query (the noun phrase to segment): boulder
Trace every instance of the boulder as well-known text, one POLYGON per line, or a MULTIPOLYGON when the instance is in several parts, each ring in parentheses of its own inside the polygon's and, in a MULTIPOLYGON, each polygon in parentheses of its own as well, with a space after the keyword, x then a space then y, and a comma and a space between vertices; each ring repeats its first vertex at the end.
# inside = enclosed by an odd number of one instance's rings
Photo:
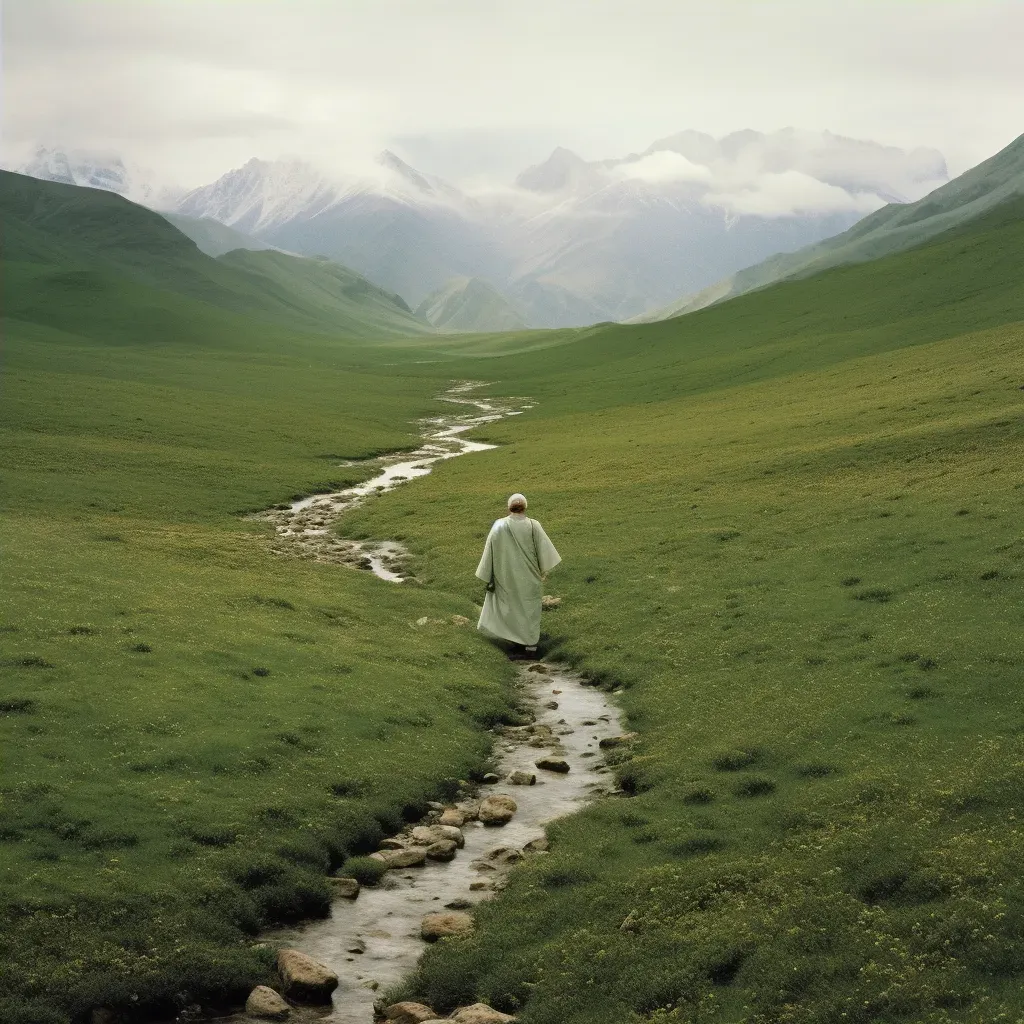
POLYGON ((489 785, 494 785, 501 781, 501 777, 495 773, 491 772, 485 774, 481 780, 482 784, 489 785))
POLYGON ((420 1003, 408 1001, 404 1001, 392 1004, 384 1008, 383 1013, 386 1020, 395 1022, 395 1024, 419 1024, 423 1022, 437 1019, 437 1014, 430 1007, 420 1003))
POLYGON ((487 797, 481 801, 479 811, 479 819, 486 825, 497 826, 506 824, 514 815, 518 808, 516 802, 509 796, 502 794, 498 794, 487 797))
POLYGON ((541 758, 535 762, 536 767, 543 770, 564 774, 570 772, 570 765, 564 759, 554 758, 541 758))
POLYGON ((259 1020, 281 1021, 286 1019, 290 1016, 291 1008, 279 993, 270 987, 261 985, 253 989, 246 1002, 245 1009, 247 1015, 259 1020))
POLYGON ((509 1024, 515 1020, 514 1016, 502 1013, 481 1002, 455 1010, 449 1019, 457 1024, 509 1024))
POLYGON ((465 836, 461 829, 453 826, 443 825, 437 825, 434 830, 439 838, 450 840, 455 843, 458 848, 463 848, 465 844, 465 836))
POLYGON ((464 800, 457 805, 457 810, 462 813, 465 822, 475 820, 479 817, 479 810, 480 802, 477 800, 464 800))
POLYGON ((421 923, 421 937, 428 942, 433 942, 441 938, 466 935, 470 934, 474 929, 474 920, 470 914, 460 911, 447 911, 425 915, 421 923))
POLYGON ((405 841, 395 837, 383 839, 379 844, 379 849, 384 850, 403 850, 406 846, 405 841))
POLYGON ((442 813, 439 819, 440 825, 452 826, 461 828, 466 819, 465 816, 461 811, 454 808, 446 808, 442 813))
POLYGON ((294 949, 281 949, 277 956, 277 967, 283 983, 284 995, 299 1002, 320 1003, 330 1003, 332 993, 339 983, 339 978, 335 973, 306 954, 294 949))
POLYGON ((518 770, 511 773, 508 778, 509 783, 516 785, 535 785, 537 780, 536 774, 518 770))
POLYGON ((470 883, 469 890, 475 892, 488 890, 493 888, 493 884, 489 881, 475 881, 470 883))
POLYGON ((545 704, 547 709, 552 710, 557 710, 559 706, 558 702, 555 700, 551 700, 545 704))
POLYGON ((426 857, 425 850, 421 847, 408 849, 392 850, 384 850, 370 855, 371 858, 382 861, 388 869, 406 868, 416 866, 422 866, 425 862, 426 857))
POLYGON ((429 845, 437 840, 438 834, 433 826, 416 826, 411 831, 410 835, 413 842, 418 845, 429 845))
POLYGON ((450 861, 456 856, 457 846, 454 841, 447 839, 441 839, 426 848, 426 854, 427 858, 438 861, 450 861))
POLYGON ((547 852, 549 849, 549 840, 545 837, 540 837, 530 841, 523 846, 523 851, 528 854, 547 852))
POLYGON ((510 847, 497 847, 486 854, 487 860, 494 864, 501 866, 510 866, 523 860, 524 856, 523 851, 510 847))
POLYGON ((600 740, 599 744, 600 748, 609 749, 629 744, 638 738, 638 734, 634 731, 629 733, 607 737, 600 740))
POLYGON ((353 900, 358 897, 360 890, 360 883, 355 878, 337 877, 330 877, 328 881, 330 885, 332 893, 335 897, 343 898, 353 900))

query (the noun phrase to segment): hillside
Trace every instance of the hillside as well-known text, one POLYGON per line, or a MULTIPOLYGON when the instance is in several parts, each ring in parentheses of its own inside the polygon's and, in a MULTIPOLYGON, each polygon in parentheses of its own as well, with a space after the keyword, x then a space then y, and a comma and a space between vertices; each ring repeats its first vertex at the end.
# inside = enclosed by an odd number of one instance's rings
POLYGON ((522 316, 509 300, 490 284, 477 278, 455 278, 441 289, 426 298, 416 309, 416 315, 425 319, 441 332, 494 332, 522 330, 527 326, 522 316))
POLYGON ((202 252, 214 258, 236 249, 246 249, 256 251, 266 250, 274 247, 210 218, 197 218, 171 212, 163 212, 162 215, 175 227, 193 241, 202 252))
POLYGON ((505 444, 485 459, 453 461, 414 488, 353 514, 345 528, 355 534, 407 537, 427 585, 476 592, 465 580, 505 489, 522 489, 565 560, 545 585, 563 604, 545 617, 548 650, 615 691, 640 739, 617 759, 623 793, 551 828, 551 854, 520 869, 501 898, 481 909, 473 938, 432 949, 401 994, 443 1009, 480 998, 533 1024, 705 1021, 722 1024, 1015 1021, 1023 1011, 1024 846, 1019 835, 1022 747, 1019 637, 1024 626, 1024 554, 1019 471, 1024 429, 1022 384, 1024 201, 1015 200, 917 249, 762 290, 678 320, 557 335, 539 347, 526 335, 509 337, 506 357, 481 341, 484 364, 457 358, 452 369, 493 379, 496 393, 531 394, 539 403, 529 415, 487 429, 486 440, 505 444))
POLYGON ((4 264, 8 285, 8 316, 63 326, 69 315, 107 317, 105 294, 119 293, 121 300, 161 309, 161 328, 167 328, 174 304, 185 301, 264 319, 293 328, 359 337, 428 334, 432 328, 412 314, 402 300, 343 267, 275 252, 233 254, 215 260, 199 250, 195 243, 160 215, 108 191, 49 182, 0 171, 0 213, 4 220, 4 264))
POLYGON ((795 252, 778 254, 650 314, 636 318, 634 322, 650 322, 684 314, 784 279, 809 275, 834 266, 874 259, 910 248, 981 215, 987 210, 1024 193, 1024 135, 998 153, 914 203, 892 203, 869 215, 845 232, 795 252))

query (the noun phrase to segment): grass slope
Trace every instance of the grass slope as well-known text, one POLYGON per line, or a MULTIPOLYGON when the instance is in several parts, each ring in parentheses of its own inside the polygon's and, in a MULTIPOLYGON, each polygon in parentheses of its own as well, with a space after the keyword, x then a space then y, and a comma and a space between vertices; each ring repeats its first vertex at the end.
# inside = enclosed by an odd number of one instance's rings
POLYGON ((433 324, 440 332, 477 332, 522 330, 526 328, 525 320, 509 300, 491 285, 481 279, 461 277, 454 279, 425 299, 417 308, 417 314, 433 324))
POLYGON ((914 247, 936 236, 981 217, 990 209, 1024 194, 1024 135, 997 154, 916 202, 904 204, 890 204, 863 219, 847 231, 793 253, 781 253, 656 312, 637 319, 647 321, 664 319, 684 314, 788 278, 818 273, 830 267, 875 259, 914 247))
POLYGON ((129 283, 162 293, 170 292, 229 311, 295 328, 364 337, 431 333, 429 325, 412 315, 404 301, 338 264, 271 251, 256 253, 240 249, 213 260, 163 217, 110 192, 52 183, 0 170, 0 214, 4 219, 3 249, 10 316, 42 323, 49 308, 60 324, 68 308, 76 304, 75 294, 87 299, 100 289, 111 292, 106 303, 113 309, 126 300, 129 283))
POLYGON ((616 687, 640 744, 617 767, 629 799, 607 801, 553 827, 552 853, 518 871, 504 896, 481 910, 477 935, 431 949, 409 990, 440 1009, 481 997, 533 1024, 652 1022, 975 1022, 1020 1019, 1024 1011, 1024 840, 1022 834, 1024 559, 1022 491, 1024 288, 1016 269, 1024 246, 1024 209, 1018 201, 920 249, 759 292, 671 323, 557 335, 544 347, 457 365, 542 401, 529 415, 487 431, 506 445, 483 460, 456 460, 411 490, 390 495, 347 520, 347 530, 407 539, 433 586, 476 592, 468 572, 505 493, 522 488, 566 560, 548 585, 565 602, 545 619, 554 653, 616 687))
POLYGON ((161 215, 180 231, 192 240, 203 253, 215 258, 236 249, 245 249, 255 251, 274 250, 273 246, 208 217, 198 218, 172 212, 164 211, 161 215))

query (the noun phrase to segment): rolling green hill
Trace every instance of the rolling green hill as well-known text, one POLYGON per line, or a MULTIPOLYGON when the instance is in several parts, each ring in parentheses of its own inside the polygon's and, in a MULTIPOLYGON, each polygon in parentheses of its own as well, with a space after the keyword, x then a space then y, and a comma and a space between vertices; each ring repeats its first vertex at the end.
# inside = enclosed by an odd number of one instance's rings
POLYGON ((983 215, 986 211, 1024 193, 1024 135, 997 154, 916 202, 905 204, 890 204, 865 218, 845 232, 793 253, 781 253, 656 312, 637 318, 637 322, 651 322, 684 314, 782 280, 817 273, 830 267, 875 259, 919 245, 929 239, 983 215))
POLYGON ((4 263, 9 297, 8 316, 40 320, 51 310, 56 326, 63 324, 65 311, 72 305, 78 318, 95 295, 95 314, 102 319, 114 293, 138 309, 148 304, 159 310, 155 317, 165 326, 170 316, 169 307, 185 299, 296 328, 363 337, 425 334, 433 328, 413 315, 401 298, 381 290, 351 270, 325 260, 307 259, 273 251, 256 253, 238 249, 214 260, 160 215, 109 192, 43 181, 9 172, 0 172, 0 214, 4 221, 4 263))
POLYGON ((509 300, 490 284, 477 278, 463 278, 454 279, 425 299, 415 312, 432 324, 441 332, 494 332, 523 330, 527 326, 522 316, 509 300))
POLYGON ((246 249, 255 251, 272 250, 276 247, 207 217, 199 218, 172 212, 163 211, 161 215, 180 231, 195 242, 200 250, 209 256, 217 257, 236 249, 246 249))

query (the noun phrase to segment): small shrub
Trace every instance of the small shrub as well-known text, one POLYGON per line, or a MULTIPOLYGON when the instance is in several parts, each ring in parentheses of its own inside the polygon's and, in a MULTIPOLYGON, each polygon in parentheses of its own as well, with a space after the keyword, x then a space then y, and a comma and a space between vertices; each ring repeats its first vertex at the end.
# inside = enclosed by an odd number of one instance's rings
POLYGON ((5 699, 0 699, 0 715, 31 714, 35 713, 38 708, 37 702, 33 699, 25 698, 7 698, 5 699))
POLYGON ((921 685, 910 688, 907 692, 907 698, 913 700, 920 700, 935 698, 939 693, 933 687, 926 685, 921 685))
POLYGON ((775 791, 776 785, 772 780, 759 776, 750 776, 737 784, 733 790, 734 794, 741 797, 754 797, 767 795, 775 791))
POLYGON ((928 671, 936 669, 938 667, 938 663, 935 659, 928 657, 923 657, 918 663, 918 667, 923 671, 928 671))
POLYGON ((847 576, 840 581, 841 585, 845 587, 851 587, 856 586, 861 583, 861 577, 857 576, 847 576))
POLYGON ((900 661, 908 663, 912 663, 921 660, 921 655, 916 652, 908 652, 899 656, 900 661))
POLYGON ((540 880, 543 886, 550 889, 566 888, 575 885, 588 883, 594 880, 596 876, 593 872, 579 865, 565 865, 548 869, 542 874, 540 880))
POLYGON ((270 672, 268 668, 260 666, 252 668, 252 674, 258 677, 264 677, 269 676, 270 672))
POLYGON ((153 649, 149 644, 143 643, 139 643, 132 646, 131 651, 139 653, 151 653, 153 649))
POLYGON ((683 803, 690 805, 705 805, 714 801, 715 795, 711 789, 704 787, 698 787, 687 792, 683 797, 683 803))
POLYGON ((982 573, 979 578, 983 581, 989 581, 998 578, 1000 575, 999 570, 989 570, 982 573))
POLYGON ((95 635, 98 631, 89 626, 83 625, 77 625, 72 627, 68 631, 69 635, 75 636, 80 635, 95 635))
POLYGON ((804 778, 823 778, 838 773, 838 768, 833 764, 822 762, 809 762, 795 766, 794 770, 797 775, 804 778))
POLYGON ((715 757, 712 762, 713 766, 720 771, 739 771, 751 767, 760 760, 760 751, 754 748, 729 750, 715 757))
POLYGON ((352 798, 362 796, 366 794, 368 787, 365 781, 358 779, 341 779, 330 785, 331 792, 337 797, 342 798, 352 798))
POLYGON ((342 876, 354 878, 362 885, 370 886, 377 885, 388 869, 382 862, 366 856, 360 856, 348 859, 339 871, 342 876))
POLYGON ((893 591, 883 588, 872 588, 860 591, 853 595, 856 600, 874 603, 887 603, 893 598, 893 591))

